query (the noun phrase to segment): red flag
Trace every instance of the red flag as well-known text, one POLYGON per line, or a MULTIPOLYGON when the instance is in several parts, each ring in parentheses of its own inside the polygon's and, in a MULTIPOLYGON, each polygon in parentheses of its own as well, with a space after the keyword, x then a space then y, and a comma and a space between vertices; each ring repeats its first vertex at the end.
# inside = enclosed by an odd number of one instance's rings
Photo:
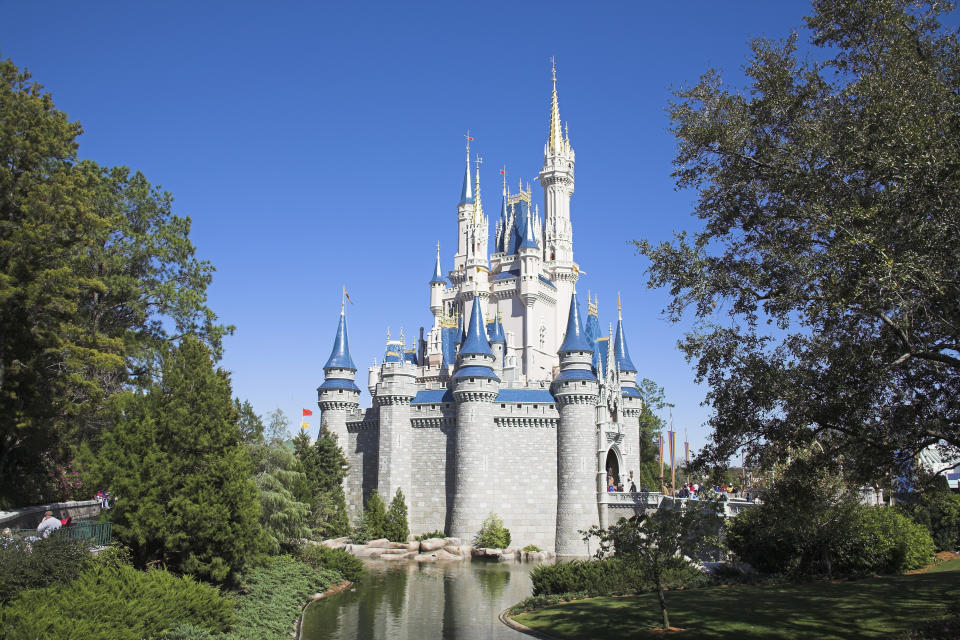
POLYGON ((302 410, 302 415, 303 417, 312 416, 313 414, 312 410, 303 408, 305 409, 302 410))
POLYGON ((473 137, 467 136, 468 141, 473 141, 474 139, 473 137))
POLYGON ((500 174, 503 175, 505 175, 505 171, 504 170, 500 170, 500 174))

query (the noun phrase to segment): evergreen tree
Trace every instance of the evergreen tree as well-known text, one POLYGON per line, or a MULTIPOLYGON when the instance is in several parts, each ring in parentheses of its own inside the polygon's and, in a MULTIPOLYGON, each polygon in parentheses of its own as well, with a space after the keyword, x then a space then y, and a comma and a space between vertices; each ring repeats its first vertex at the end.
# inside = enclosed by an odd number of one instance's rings
POLYGON ((157 373, 156 361, 167 344, 186 334, 198 335, 218 354, 225 331, 205 303, 213 266, 196 258, 189 238, 190 220, 172 214, 172 196, 151 186, 144 176, 124 168, 103 168, 90 161, 77 161, 76 152, 81 126, 55 107, 51 96, 8 59, 0 62, 0 350, 0 506, 51 498, 50 471, 69 462, 76 448, 83 442, 96 452, 101 431, 109 424, 108 398, 124 389, 149 387, 157 373))
POLYGON ((363 516, 361 527, 362 534, 365 539, 378 539, 387 537, 387 518, 385 505, 383 501, 376 490, 373 490, 368 499, 363 516))
POLYGON ((256 443, 247 445, 253 466, 261 511, 260 524, 268 536, 271 553, 277 553, 293 539, 307 538, 312 534, 309 525, 312 505, 307 501, 298 499, 297 495, 306 484, 305 475, 299 462, 291 451, 283 444, 256 443))
POLYGON ((209 350, 198 338, 187 336, 162 359, 162 382, 151 387, 146 394, 123 393, 114 401, 116 424, 106 433, 93 473, 101 486, 109 486, 117 497, 114 509, 109 512, 118 538, 131 548, 136 563, 141 567, 158 560, 178 570, 217 582, 228 581, 263 549, 264 539, 258 520, 260 513, 250 460, 242 444, 227 373, 214 367, 209 350))
POLYGON ((394 542, 406 542, 409 533, 409 529, 407 516, 408 510, 406 505, 404 496, 399 486, 386 514, 386 518, 385 537, 394 542))
POLYGON ((294 438, 295 453, 301 464, 306 478, 306 495, 301 494, 300 499, 306 499, 312 506, 311 525, 319 537, 331 537, 347 535, 350 530, 342 484, 348 467, 343 453, 332 434, 322 425, 319 436, 312 445, 308 436, 303 431, 294 438))
MULTIPOLYGON (((652 491, 659 491, 661 486, 660 471, 660 453, 657 441, 657 435, 662 433, 666 439, 666 421, 657 413, 664 408, 674 406, 665 400, 664 389, 651 380, 644 378, 637 384, 642 396, 642 408, 639 420, 639 450, 640 465, 636 475, 637 479, 636 483, 639 491, 643 486, 652 491)), ((665 478, 670 476, 669 464, 664 467, 665 478)))
POLYGON ((238 397, 234 399, 234 408, 239 416, 238 423, 240 430, 242 442, 251 443, 259 443, 264 441, 264 431, 265 427, 260 416, 256 414, 252 406, 249 401, 245 401, 241 402, 238 397))

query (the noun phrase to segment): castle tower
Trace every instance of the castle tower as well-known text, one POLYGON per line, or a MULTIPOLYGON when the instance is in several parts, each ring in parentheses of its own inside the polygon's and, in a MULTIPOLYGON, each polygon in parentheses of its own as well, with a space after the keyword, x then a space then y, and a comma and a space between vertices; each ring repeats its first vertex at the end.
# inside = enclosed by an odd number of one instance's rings
POLYGON ((627 415, 638 415, 642 407, 641 395, 637 386, 637 370, 630 357, 624 333, 621 302, 618 294, 618 319, 613 348, 614 358, 620 374, 621 392, 623 396, 623 407, 627 415))
MULTIPOLYGON (((570 206, 570 201, 574 191, 574 174, 575 154, 570 143, 568 129, 565 136, 561 126, 556 81, 556 68, 553 64, 552 71, 553 84, 548 139, 544 149, 544 165, 539 174, 539 181, 544 190, 544 257, 553 282, 557 285, 557 301, 569 299, 579 272, 574 260, 570 206)), ((568 310, 562 303, 556 306, 556 320, 554 324, 557 335, 555 344, 560 341, 565 315, 568 310)))
POLYGON ((434 318, 434 327, 439 326, 442 312, 442 295, 445 288, 446 282, 442 274, 440 256, 440 245, 438 241, 436 248, 437 251, 435 265, 433 274, 429 283, 430 289, 430 310, 434 318))
POLYGON ((410 410, 411 402, 417 391, 416 380, 417 366, 404 358, 403 340, 390 342, 388 334, 388 348, 393 347, 397 352, 388 353, 380 369, 380 380, 376 387, 375 400, 379 408, 379 461, 377 481, 377 491, 385 501, 389 501, 399 487, 409 496, 411 489, 411 451, 413 444, 410 410))
POLYGON ((529 380, 534 374, 534 351, 539 345, 537 327, 539 326, 540 314, 536 308, 539 292, 539 280, 541 273, 541 253, 540 248, 536 240, 531 213, 528 206, 526 213, 526 221, 523 239, 518 248, 518 254, 520 258, 520 297, 525 307, 523 318, 523 354, 524 370, 529 380))
POLYGON ((454 271, 462 271, 465 267, 469 244, 468 240, 474 216, 474 198, 470 170, 470 144, 471 139, 468 134, 466 149, 466 165, 461 192, 460 200, 457 207, 458 215, 458 239, 457 252, 454 258, 454 271))
POLYGON ((575 290, 571 295, 565 339, 559 350, 560 372, 551 385, 551 391, 557 403, 560 415, 557 430, 557 497, 556 552, 558 556, 585 556, 586 548, 579 532, 599 523, 595 462, 598 443, 595 409, 599 392, 598 382, 591 369, 594 348, 590 343, 582 327, 575 290))
POLYGON ((493 405, 499 390, 499 379, 492 368, 495 359, 483 327, 483 314, 479 296, 475 296, 468 329, 457 359, 457 367, 453 377, 453 394, 457 407, 454 453, 454 494, 450 520, 450 535, 465 540, 471 539, 479 530, 486 515, 495 509, 497 496, 495 480, 491 477, 491 458, 495 453, 493 438, 494 434, 493 405))
POLYGON ((360 390, 355 383, 356 367, 350 356, 344 307, 342 302, 339 324, 331 354, 323 368, 325 379, 318 389, 318 406, 321 412, 321 425, 335 435, 341 448, 347 450, 347 435, 346 420, 348 412, 356 410, 359 405, 360 390))
POLYGON ((498 315, 495 316, 493 321, 487 325, 490 345, 495 359, 493 368, 497 376, 502 379, 503 375, 504 359, 505 355, 506 339, 502 324, 498 315))

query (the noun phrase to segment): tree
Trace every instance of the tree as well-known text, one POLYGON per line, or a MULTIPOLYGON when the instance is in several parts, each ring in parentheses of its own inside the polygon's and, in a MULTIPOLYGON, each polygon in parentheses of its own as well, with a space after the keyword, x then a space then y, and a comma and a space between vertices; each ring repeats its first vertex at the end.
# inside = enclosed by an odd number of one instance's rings
MULTIPOLYGON (((657 413, 664 408, 673 407, 673 404, 666 402, 663 388, 658 385, 652 380, 643 378, 638 384, 642 399, 642 408, 639 420, 639 450, 640 464, 637 476, 637 482, 638 488, 645 487, 651 490, 659 490, 662 483, 660 477, 660 453, 657 441, 657 435, 665 433, 667 425, 665 420, 657 413)), ((664 472, 669 478, 669 464, 664 472)))
POLYGON ((394 542, 406 542, 409 535, 409 529, 407 517, 408 512, 404 496, 400 488, 398 487, 386 514, 385 537, 394 542))
POLYGON ((148 386, 157 374, 156 362, 163 348, 186 334, 199 335, 216 354, 227 330, 205 304, 213 266, 196 258, 189 238, 190 220, 173 215, 171 195, 152 186, 142 175, 123 168, 103 168, 90 161, 76 161, 77 140, 82 128, 55 107, 51 96, 9 60, 0 61, 0 351, 0 505, 47 499, 52 491, 49 480, 54 467, 68 463, 81 442, 95 450, 111 415, 106 409, 108 398, 126 388, 148 386))
POLYGON ((510 546, 511 538, 511 533, 504 525, 502 518, 491 512, 483 522, 482 526, 476 535, 474 542, 474 546, 480 548, 487 548, 504 549, 510 546))
POLYGON ((306 500, 299 499, 297 495, 307 483, 299 462, 291 451, 283 444, 254 443, 246 445, 252 462, 259 503, 261 507, 260 523, 269 538, 270 551, 277 554, 282 547, 290 545, 291 540, 310 537, 311 533, 310 526, 311 504, 306 500))
POLYGON ((312 445, 308 436, 302 432, 294 440, 295 453, 301 464, 306 478, 307 501, 312 504, 312 514, 311 525, 318 535, 325 537, 348 535, 350 528, 346 510, 346 503, 342 485, 348 465, 335 437, 322 425, 317 439, 312 445))
POLYGON ((290 422, 288 418, 281 409, 277 408, 270 414, 265 437, 268 442, 284 442, 290 438, 289 426, 290 422))
POLYGON ((246 400, 242 402, 238 398, 234 398, 234 408, 239 416, 238 423, 240 430, 242 440, 246 443, 260 443, 264 441, 264 433, 265 427, 260 416, 256 414, 250 402, 246 400))
POLYGON ((637 569, 651 578, 656 590, 662 614, 662 628, 670 628, 668 609, 664 592, 666 574, 671 570, 689 568, 689 563, 682 555, 696 558, 704 550, 716 544, 717 535, 722 524, 717 503, 708 501, 690 502, 686 507, 678 503, 672 506, 663 504, 660 509, 628 519, 623 519, 605 530, 596 525, 584 533, 584 541, 596 536, 599 540, 599 546, 595 555, 599 560, 611 554, 623 562, 631 569, 637 569))
POLYGON ((229 581, 262 551, 264 540, 258 521, 260 512, 250 459, 242 444, 227 373, 214 367, 209 349, 197 338, 188 335, 176 348, 168 350, 162 362, 162 380, 143 394, 128 392, 114 398, 115 425, 106 432, 93 473, 100 486, 110 487, 118 499, 110 513, 117 536, 131 548, 135 562, 140 567, 159 561, 180 571, 216 582, 229 581))
POLYGON ((387 537, 387 523, 386 508, 382 499, 375 488, 368 498, 365 508, 362 520, 358 533, 363 540, 378 539, 387 537))
POLYGON ((960 91, 960 48, 956 33, 943 29, 936 20, 951 4, 900 0, 813 0, 814 15, 807 19, 815 58, 798 59, 796 34, 779 43, 756 39, 745 71, 752 82, 747 93, 732 92, 712 70, 693 87, 678 91, 669 112, 678 145, 673 174, 679 187, 699 190, 695 213, 704 227, 692 236, 679 232, 672 243, 637 242, 638 250, 650 260, 649 287, 668 286, 673 297, 666 311, 675 322, 690 308, 699 321, 680 346, 696 364, 698 381, 707 381, 713 436, 701 459, 723 462, 743 446, 751 453, 781 458, 789 447, 818 443, 829 452, 846 454, 846 469, 870 479, 937 441, 960 447, 960 255, 960 91))

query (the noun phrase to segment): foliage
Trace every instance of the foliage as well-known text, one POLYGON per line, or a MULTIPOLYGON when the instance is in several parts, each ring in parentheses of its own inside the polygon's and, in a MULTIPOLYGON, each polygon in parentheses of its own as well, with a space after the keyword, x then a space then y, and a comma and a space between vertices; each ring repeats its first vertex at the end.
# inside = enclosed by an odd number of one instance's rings
POLYGON ((436 530, 436 531, 424 533, 416 536, 416 541, 423 541, 429 539, 437 539, 435 538, 443 539, 446 537, 446 533, 444 531, 436 530))
POLYGON ((930 531, 936 551, 952 551, 960 549, 960 495, 952 493, 945 487, 946 481, 940 476, 941 485, 927 488, 919 496, 913 495, 911 500, 897 504, 899 508, 916 522, 924 526, 930 531))
POLYGON ((289 640, 302 606, 317 592, 321 592, 342 579, 339 573, 325 569, 315 569, 289 556, 273 556, 264 565, 252 569, 245 573, 242 580, 242 591, 235 596, 235 624, 230 632, 219 636, 217 640, 289 640))
POLYGON ((95 470, 100 486, 110 486, 118 498, 110 513, 116 536, 131 548, 137 567, 157 560, 181 571, 217 582, 226 581, 261 551, 265 542, 258 521, 260 511, 249 458, 241 442, 226 372, 214 369, 208 350, 198 339, 189 336, 163 357, 163 383, 152 386, 146 394, 123 394, 115 404, 115 426, 105 434, 95 470))
POLYGON ((238 416, 238 424, 240 431, 240 436, 242 441, 249 444, 260 443, 264 442, 264 434, 265 426, 260 416, 256 414, 250 402, 245 399, 242 403, 238 398, 234 398, 234 408, 238 416))
POLYGON ((47 538, 29 541, 19 538, 4 540, 0 545, 0 605, 11 600, 22 591, 66 584, 75 578, 92 563, 89 551, 89 541, 72 539, 64 535, 54 534, 47 538))
POLYGON ((230 329, 222 326, 204 302, 214 267, 196 259, 189 235, 191 220, 173 215, 171 195, 151 185, 142 174, 123 168, 103 168, 90 161, 77 161, 76 149, 81 127, 55 108, 52 97, 9 60, 0 61, 0 336, 0 506, 56 499, 57 488, 51 477, 55 467, 70 462, 74 449, 84 442, 95 450, 110 413, 104 410, 107 398, 129 386, 139 386, 152 380, 157 352, 183 335, 197 335, 219 355, 222 335, 230 329))
POLYGON ((533 596, 546 595, 554 595, 572 592, 579 592, 589 596, 632 593, 643 589, 645 582, 645 573, 634 566, 630 566, 613 557, 600 560, 578 560, 550 565, 539 565, 530 572, 533 596))
POLYGON ((348 467, 343 451, 337 443, 336 438, 325 426, 321 425, 320 434, 311 446, 309 436, 303 431, 294 440, 295 453, 302 466, 306 479, 303 496, 297 499, 311 503, 311 526, 317 536, 327 538, 347 535, 351 532, 346 511, 346 504, 342 486, 348 467))
POLYGON ((938 441, 960 448, 960 305, 960 230, 956 213, 960 205, 960 96, 957 89, 960 48, 955 30, 942 28, 937 20, 953 3, 899 0, 815 0, 809 19, 814 54, 798 58, 796 34, 779 43, 755 39, 745 72, 752 82, 747 92, 732 91, 715 70, 707 72, 695 86, 678 91, 669 112, 678 145, 673 174, 679 187, 699 190, 695 212, 704 229, 690 237, 680 232, 672 243, 637 242, 639 251, 650 260, 649 287, 670 287, 669 317, 676 322, 691 308, 699 322, 680 344, 689 359, 696 361, 698 382, 707 382, 713 435, 701 459, 724 462, 742 447, 772 459, 788 456, 788 447, 817 442, 829 452, 845 454, 847 470, 868 481, 938 441))
POLYGON ((790 465, 778 469, 761 505, 751 508, 730 521, 725 537, 728 548, 759 571, 770 574, 819 574, 877 572, 897 572, 921 566, 928 560, 932 551, 930 537, 893 510, 862 506, 846 478, 836 470, 840 463, 809 451, 796 451, 790 465))
POLYGON ((584 599, 590 597, 589 593, 584 591, 555 594, 531 596, 511 606, 508 610, 509 615, 514 616, 530 611, 558 604, 584 599))
POLYGON ((524 552, 539 552, 543 550, 535 544, 529 544, 522 548, 523 553, 524 552))
POLYGON ((270 413, 265 435, 266 440, 271 443, 277 442, 280 443, 284 442, 290 438, 289 426, 290 420, 281 409, 278 408, 270 413))
POLYGON ((641 572, 649 579, 658 596, 664 630, 670 627, 668 611, 664 593, 670 574, 675 571, 685 571, 684 566, 689 564, 682 556, 699 557, 703 551, 714 546, 722 524, 717 503, 706 501, 693 502, 684 507, 680 502, 670 508, 663 504, 658 510, 628 519, 623 519, 605 530, 596 526, 585 532, 585 541, 594 536, 599 538, 599 546, 595 557, 602 559, 612 554, 629 569, 641 572))
POLYGON ((246 445, 251 459, 261 509, 260 524, 268 538, 271 553, 278 553, 282 547, 290 545, 292 539, 308 538, 312 534, 309 526, 311 505, 297 500, 295 494, 306 480, 299 462, 294 455, 284 444, 274 441, 270 443, 258 443, 246 445))
POLYGON ((394 542, 406 542, 409 535, 409 530, 407 516, 408 512, 404 496, 399 486, 386 514, 386 521, 384 534, 387 539, 394 542))
POLYGON ((374 489, 368 498, 360 525, 353 533, 353 537, 356 542, 361 543, 374 539, 386 538, 387 531, 386 508, 377 491, 374 489))
POLYGON ((511 539, 511 535, 508 529, 505 528, 502 519, 494 513, 490 513, 484 521, 480 530, 477 534, 474 541, 474 547, 487 548, 504 549, 510 546, 511 539))
POLYGON ((137 640, 158 636, 179 622, 185 622, 209 630, 222 631, 227 629, 231 621, 231 603, 220 595, 216 589, 187 577, 177 577, 164 570, 139 571, 130 566, 95 566, 87 569, 68 584, 26 591, 0 610, 0 626, 9 638, 56 638, 64 640, 95 638, 106 640, 137 640))
POLYGON ((365 571, 363 562, 358 558, 341 549, 333 549, 316 544, 305 544, 298 547, 296 556, 298 560, 316 569, 326 569, 336 571, 346 580, 353 582, 359 581, 365 571))

